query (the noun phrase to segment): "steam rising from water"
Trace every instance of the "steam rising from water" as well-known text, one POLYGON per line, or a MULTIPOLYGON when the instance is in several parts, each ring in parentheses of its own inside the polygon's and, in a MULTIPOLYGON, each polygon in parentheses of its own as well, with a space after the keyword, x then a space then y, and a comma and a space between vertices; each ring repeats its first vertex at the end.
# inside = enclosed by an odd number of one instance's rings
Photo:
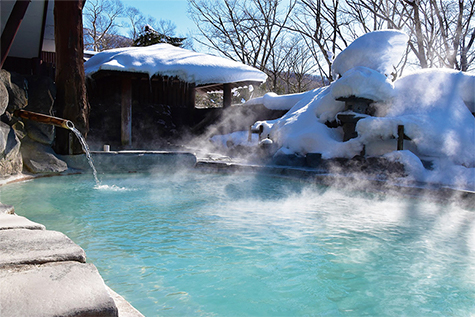
POLYGON ((468 315, 475 312, 473 297, 475 290, 475 217, 472 211, 449 204, 437 204, 424 201, 327 188, 295 181, 261 176, 231 176, 179 173, 154 175, 105 176, 102 181, 130 191, 101 191, 90 188, 91 180, 85 176, 39 179, 32 182, 0 188, 2 202, 15 205, 16 212, 44 224, 50 229, 63 231, 86 250, 88 260, 96 265, 109 286, 121 294, 146 315, 174 316, 297 315, 390 316, 413 315, 468 315), (49 214, 37 201, 48 204, 49 214), (86 180, 87 185, 73 180, 86 180))

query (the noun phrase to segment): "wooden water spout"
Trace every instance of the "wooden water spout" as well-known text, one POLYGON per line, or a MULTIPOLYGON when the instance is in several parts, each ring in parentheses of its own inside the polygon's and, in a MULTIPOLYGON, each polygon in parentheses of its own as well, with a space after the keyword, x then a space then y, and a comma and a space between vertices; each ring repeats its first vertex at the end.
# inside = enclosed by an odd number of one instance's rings
POLYGON ((77 128, 76 129, 72 121, 48 115, 33 112, 22 110, 14 110, 14 116, 29 120, 35 121, 41 123, 48 124, 63 128, 70 130, 75 134, 79 141, 85 154, 89 164, 92 170, 96 185, 100 185, 100 182, 98 178, 96 169, 93 163, 89 148, 84 138, 77 128))
POLYGON ((48 115, 33 112, 22 110, 17 110, 14 112, 14 116, 34 121, 41 123, 48 124, 56 126, 67 129, 72 130, 75 128, 73 123, 69 120, 64 119, 48 115))

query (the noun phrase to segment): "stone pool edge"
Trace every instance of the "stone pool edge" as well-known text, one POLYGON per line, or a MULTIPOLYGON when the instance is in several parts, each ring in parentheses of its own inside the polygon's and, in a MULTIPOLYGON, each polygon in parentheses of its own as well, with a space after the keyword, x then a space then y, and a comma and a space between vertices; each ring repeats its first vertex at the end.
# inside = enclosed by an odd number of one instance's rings
POLYGON ((412 181, 408 181, 403 179, 386 179, 366 173, 333 173, 323 169, 287 166, 267 165, 257 165, 232 162, 222 162, 203 160, 199 160, 195 166, 195 169, 205 172, 226 173, 226 174, 241 173, 260 174, 301 180, 313 184, 378 194, 399 195, 410 197, 432 200, 439 202, 455 202, 463 206, 475 206, 475 191, 453 188, 434 183, 425 183, 412 181))
POLYGON ((45 316, 103 316, 142 317, 144 316, 121 296, 107 286, 97 269, 92 263, 86 263, 86 255, 84 250, 61 232, 46 230, 44 225, 37 223, 15 213, 13 206, 0 203, 0 275, 2 282, 0 289, 0 316, 33 316, 39 313, 45 316))

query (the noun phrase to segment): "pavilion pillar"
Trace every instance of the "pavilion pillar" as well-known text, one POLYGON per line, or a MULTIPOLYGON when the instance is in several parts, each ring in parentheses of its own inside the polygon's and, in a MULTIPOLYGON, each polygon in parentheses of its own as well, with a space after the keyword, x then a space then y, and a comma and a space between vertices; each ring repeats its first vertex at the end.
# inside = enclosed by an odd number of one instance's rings
POLYGON ((231 85, 232 84, 227 83, 223 85, 223 108, 227 108, 231 106, 232 102, 231 85))
MULTIPOLYGON (((56 73, 55 80, 57 91, 55 105, 57 116, 72 121, 76 128, 85 138, 89 129, 89 117, 90 107, 87 100, 85 78, 83 55, 84 49, 83 36, 82 10, 86 0, 73 0, 67 1, 59 0, 55 0, 54 5, 54 25, 56 56, 56 73)), ((81 154, 83 151, 81 144, 76 137, 70 138, 70 131, 63 129, 57 129, 54 149, 59 154, 81 154), (73 143, 70 145, 70 139, 73 143)))
POLYGON ((121 91, 121 145, 127 147, 132 145, 132 81, 130 77, 124 77, 122 78, 121 91))

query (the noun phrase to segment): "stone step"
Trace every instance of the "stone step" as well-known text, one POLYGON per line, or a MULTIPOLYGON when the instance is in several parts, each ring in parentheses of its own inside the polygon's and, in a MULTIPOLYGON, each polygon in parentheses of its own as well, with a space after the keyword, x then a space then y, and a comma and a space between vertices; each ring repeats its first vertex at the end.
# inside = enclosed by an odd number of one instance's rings
POLYGON ((24 217, 13 214, 8 214, 0 213, 0 230, 13 229, 22 229, 41 230, 45 230, 45 226, 41 224, 37 223, 34 222, 24 217))
POLYGON ((0 292, 0 316, 4 317, 17 316, 95 316, 99 317, 106 316, 118 316, 118 311, 116 306, 95 266, 87 263, 71 262, 57 262, 38 265, 20 265, 0 268, 1 289, 5 290, 0 292))
POLYGON ((14 230, 0 230, 0 266, 20 264, 40 264, 48 262, 69 261, 76 261, 86 263, 86 256, 84 250, 62 233, 57 231, 16 229, 14 230))

